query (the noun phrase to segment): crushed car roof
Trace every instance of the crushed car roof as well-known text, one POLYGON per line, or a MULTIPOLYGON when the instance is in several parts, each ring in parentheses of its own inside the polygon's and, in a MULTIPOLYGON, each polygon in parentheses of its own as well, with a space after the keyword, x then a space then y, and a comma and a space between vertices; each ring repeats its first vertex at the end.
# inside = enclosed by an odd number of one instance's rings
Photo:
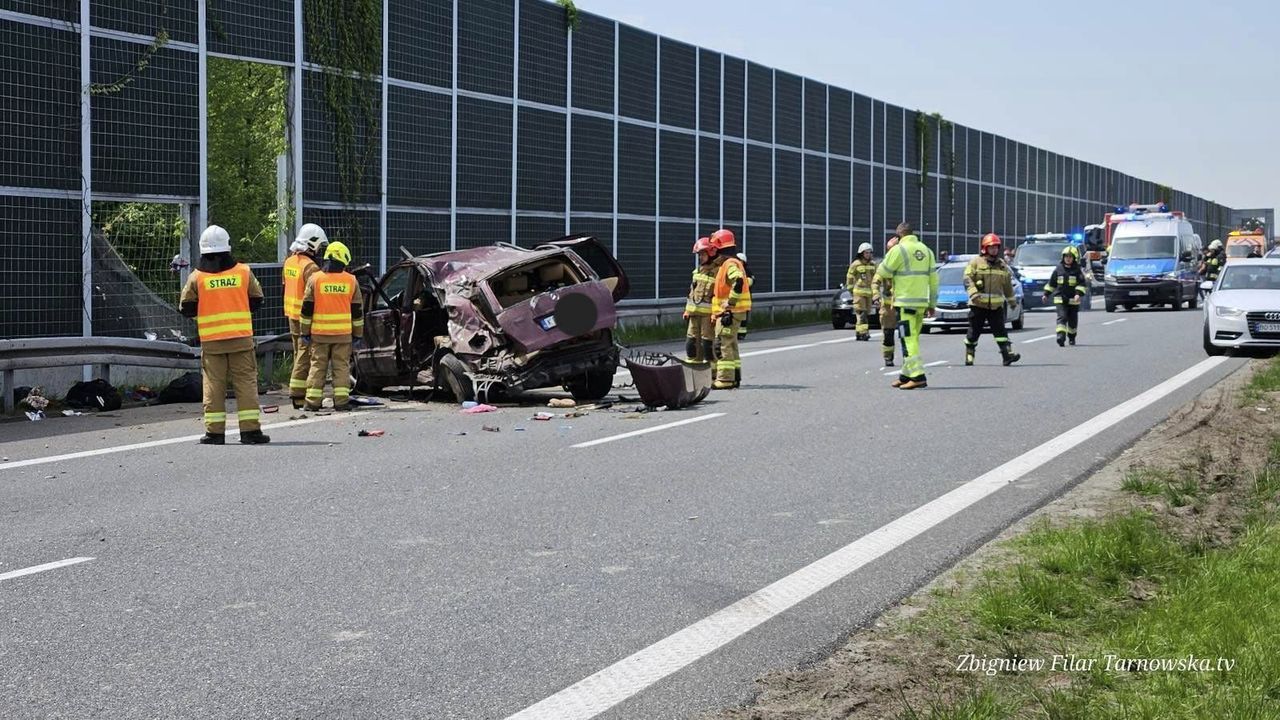
POLYGON ((415 257, 414 261, 424 266, 438 282, 449 283, 462 278, 476 279, 507 267, 533 259, 541 255, 553 255, 563 250, 559 248, 549 248, 542 250, 535 250, 500 244, 432 254, 415 257))

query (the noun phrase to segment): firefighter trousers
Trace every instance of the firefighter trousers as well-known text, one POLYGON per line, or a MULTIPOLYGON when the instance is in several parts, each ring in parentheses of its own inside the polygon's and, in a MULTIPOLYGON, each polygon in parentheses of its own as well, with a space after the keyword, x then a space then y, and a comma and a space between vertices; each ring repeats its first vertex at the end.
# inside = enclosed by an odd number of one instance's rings
POLYGON ((1071 304, 1068 302, 1063 302, 1056 305, 1057 319, 1056 333, 1063 338, 1069 337, 1074 338, 1077 333, 1080 306, 1076 304, 1071 304))
POLYGON ((206 432, 213 434, 226 434, 226 399, 228 384, 234 391, 237 409, 238 428, 242 432, 260 430, 260 413, 258 399, 258 376, 255 350, 248 350, 223 354, 201 354, 201 366, 203 383, 203 410, 206 432))
POLYGON ((899 320, 897 325, 904 358, 903 364, 899 379, 904 382, 911 381, 926 381, 926 375, 924 365, 920 355, 920 337, 923 325, 925 310, 921 308, 900 308, 899 313, 899 320))
POLYGON ((868 295, 855 294, 853 303, 855 312, 855 332, 860 336, 868 334, 870 329, 869 321, 872 305, 872 297, 868 295))
POLYGON ((1008 354, 1010 346, 1006 328, 1006 308, 991 309, 972 306, 969 309, 969 326, 965 341, 967 355, 972 355, 977 345, 980 335, 984 329, 989 329, 1001 351, 1002 355, 1008 354))
POLYGON ((291 399, 301 400, 305 397, 311 362, 311 348, 301 342, 301 326, 299 320, 289 319, 289 325, 293 349, 293 362, 289 385, 289 395, 291 399))
POLYGON ((741 362, 738 341, 738 332, 741 321, 741 317, 735 314, 731 322, 727 324, 720 318, 715 319, 715 357, 716 381, 723 383, 734 383, 739 380, 741 369, 741 362))
POLYGON ((686 357, 695 362, 713 362, 712 349, 714 341, 714 321, 710 314, 702 315, 691 314, 688 319, 688 326, 686 340, 686 357))
POLYGON ((311 350, 311 365, 306 394, 306 408, 313 411, 320 409, 323 403, 326 375, 331 373, 333 385, 333 402, 335 410, 348 407, 350 391, 350 361, 352 345, 351 340, 343 342, 313 342, 311 350))
POLYGON ((891 306, 886 306, 882 304, 879 316, 882 333, 882 347, 883 355, 886 361, 893 361, 895 354, 895 332, 898 321, 896 310, 891 306))

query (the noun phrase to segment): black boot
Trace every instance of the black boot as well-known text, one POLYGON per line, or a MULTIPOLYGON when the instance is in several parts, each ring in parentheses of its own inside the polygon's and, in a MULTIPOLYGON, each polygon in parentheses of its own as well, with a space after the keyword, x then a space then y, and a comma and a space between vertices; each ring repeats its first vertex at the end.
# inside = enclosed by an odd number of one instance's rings
POLYGON ((714 361, 713 350, 713 341, 709 340, 701 340, 702 348, 702 354, 703 362, 711 363, 714 361))
POLYGON ((1015 363, 1021 359, 1021 355, 1013 351, 1006 346, 1002 348, 1003 364, 1005 366, 1009 366, 1015 363))
POLYGON ((291 403, 294 410, 302 410, 305 406, 305 402, 303 398, 291 398, 291 403))
POLYGON ((733 388, 736 389, 741 386, 741 369, 737 367, 734 371, 734 375, 733 388))
POLYGON ((260 430, 252 430, 248 431, 243 431, 240 436, 240 443, 248 445, 266 444, 270 442, 270 437, 266 435, 260 430))
POLYGON ((225 445, 225 435, 221 433, 206 432, 204 436, 198 440, 199 444, 210 445, 225 445))
POLYGON ((1061 332, 1057 333, 1057 338, 1056 342, 1059 347, 1063 347, 1065 343, 1066 339, 1066 334, 1061 332))
POLYGON ((1068 341, 1070 346, 1075 346, 1076 344, 1076 336, 1074 335, 1069 335, 1068 337, 1068 341))
POLYGON ((884 359, 884 367, 891 368, 895 366, 894 359, 892 356, 886 356, 884 359))
POLYGON ((698 352, 698 340, 690 337, 686 339, 686 358, 692 362, 696 359, 698 352))
POLYGON ((973 366, 976 358, 976 348, 966 343, 965 356, 965 366, 973 366))

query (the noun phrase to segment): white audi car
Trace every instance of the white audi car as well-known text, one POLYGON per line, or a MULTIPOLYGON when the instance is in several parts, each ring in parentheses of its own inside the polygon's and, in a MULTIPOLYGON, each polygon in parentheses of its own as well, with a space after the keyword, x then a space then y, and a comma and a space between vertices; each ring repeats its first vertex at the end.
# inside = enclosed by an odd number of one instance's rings
POLYGON ((1280 258, 1247 259, 1234 258, 1225 266, 1216 283, 1204 283, 1201 288, 1212 291, 1205 300, 1203 340, 1205 351, 1210 355, 1220 355, 1231 349, 1254 348, 1280 348, 1280 258))

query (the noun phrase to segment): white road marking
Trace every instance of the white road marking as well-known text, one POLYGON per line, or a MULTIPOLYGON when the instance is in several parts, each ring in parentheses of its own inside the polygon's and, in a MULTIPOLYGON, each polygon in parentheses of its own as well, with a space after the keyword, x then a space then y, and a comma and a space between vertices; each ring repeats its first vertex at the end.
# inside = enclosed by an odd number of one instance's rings
POLYGON ((949 362, 945 360, 937 361, 925 364, 924 367, 933 367, 945 364, 949 362))
POLYGON ((1056 337, 1056 332, 1055 334, 1043 336, 1035 338, 1028 340, 1022 341, 1022 344, 1029 344, 1039 342, 1045 340, 1052 339, 1056 337))
POLYGON ((1202 362, 974 479, 774 583, 511 716, 507 720, 588 720, 631 697, 653 684, 713 652, 971 506, 1055 458, 1166 397, 1222 364, 1227 359, 1215 356, 1202 362))
MULTIPOLYGON (((204 435, 203 434, 191 435, 69 453, 0 464, 0 470, 8 470, 63 461, 138 450, 197 441, 204 435)), ((308 417, 304 419, 288 421, 262 426, 263 431, 279 428, 303 425, 341 418, 350 419, 352 415, 344 413, 337 413, 329 415, 308 417)), ((239 429, 228 429, 226 433, 228 441, 239 435, 239 429)))
POLYGON ((1107 326, 1125 322, 1128 320, 1124 318, 1118 319, 1102 323, 1103 326, 1107 326))
POLYGON ((0 573, 0 581, 6 580, 77 564, 94 560, 96 558, 90 557, 76 557, 71 558, 8 572, 0 573))
POLYGON ((708 414, 638 430, 573 445, 570 448, 585 448, 660 431, 720 417, 726 413, 710 413, 708 414))

